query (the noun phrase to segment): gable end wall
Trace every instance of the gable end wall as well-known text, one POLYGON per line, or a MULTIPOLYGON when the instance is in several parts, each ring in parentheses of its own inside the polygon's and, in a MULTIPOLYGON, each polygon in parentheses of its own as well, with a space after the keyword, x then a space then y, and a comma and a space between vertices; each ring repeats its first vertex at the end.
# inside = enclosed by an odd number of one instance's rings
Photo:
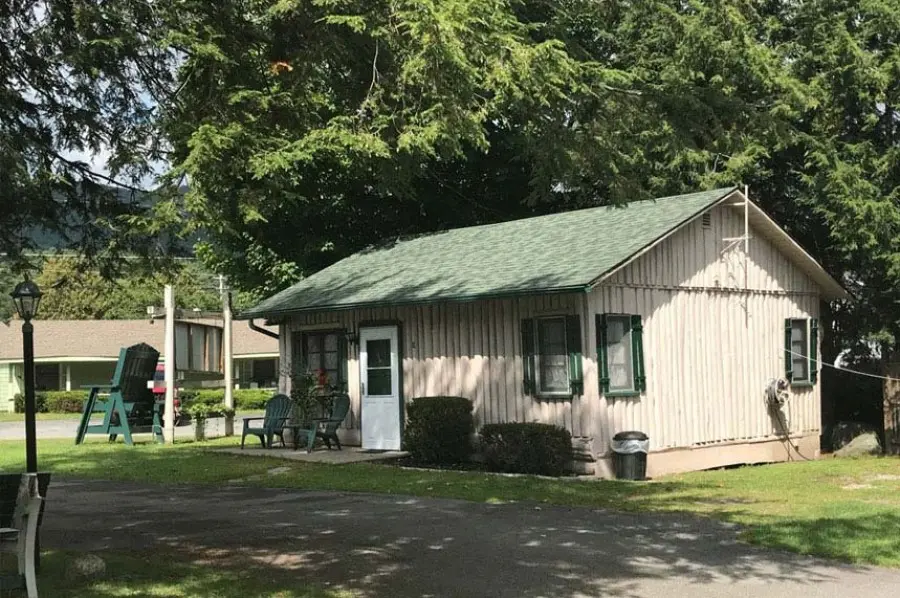
MULTIPOLYGON (((641 314, 643 321, 647 390, 640 398, 602 398, 598 388, 595 342, 586 358, 586 392, 593 392, 601 413, 594 446, 601 452, 614 432, 635 428, 649 433, 653 450, 783 438, 785 423, 791 435, 817 436, 820 428, 820 386, 793 389, 785 410, 785 422, 771 416, 763 397, 769 380, 784 376, 784 318, 819 318, 819 290, 810 278, 765 240, 751 234, 749 259, 745 260, 742 242, 729 241, 743 234, 743 213, 730 206, 719 206, 711 211, 711 226, 704 229, 699 218, 601 284, 590 294, 588 312, 641 314)), ((590 321, 590 335, 596 335, 594 321, 590 321)))

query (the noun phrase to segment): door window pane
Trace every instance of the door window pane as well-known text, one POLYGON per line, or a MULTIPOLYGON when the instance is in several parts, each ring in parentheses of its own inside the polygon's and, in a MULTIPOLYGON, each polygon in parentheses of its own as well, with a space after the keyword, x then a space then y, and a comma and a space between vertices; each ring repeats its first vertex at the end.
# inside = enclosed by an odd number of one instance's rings
POLYGON ((391 367, 391 339, 379 339, 377 340, 367 340, 366 347, 368 363, 368 367, 391 367))
POLYGON ((569 391, 568 357, 566 346, 565 318, 544 318, 537 320, 538 352, 537 356, 540 385, 540 391, 550 393, 564 393, 569 391))
POLYGON ((633 390, 632 336, 629 316, 607 316, 607 349, 608 371, 610 380, 609 387, 611 391, 633 390))
POLYGON ((374 369, 370 368, 367 370, 368 386, 366 390, 367 394, 371 396, 385 396, 392 395, 392 373, 391 368, 374 369))

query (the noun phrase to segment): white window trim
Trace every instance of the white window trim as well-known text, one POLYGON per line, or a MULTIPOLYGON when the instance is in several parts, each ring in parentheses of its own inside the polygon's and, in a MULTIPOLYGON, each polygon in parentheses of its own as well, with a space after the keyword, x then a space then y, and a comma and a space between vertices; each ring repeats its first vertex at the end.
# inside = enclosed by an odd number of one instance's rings
POLYGON ((534 346, 533 351, 535 363, 535 391, 537 397, 567 397, 572 396, 571 387, 571 374, 569 360, 569 355, 567 321, 567 315, 558 315, 540 316, 534 318, 534 346), (545 390, 542 388, 541 369, 541 357, 540 320, 562 320, 563 328, 563 340, 565 347, 565 353, 566 375, 567 385, 565 390, 545 390))
MULTIPOLYGON (((611 319, 617 319, 624 320, 625 324, 625 329, 629 336, 629 344, 626 356, 630 367, 631 373, 629 377, 629 387, 623 387, 613 388, 610 375, 609 390, 609 395, 624 394, 633 394, 638 392, 635 387, 634 341, 632 327, 632 314, 612 313, 606 313, 607 331, 607 341, 609 333, 609 324, 611 319)), ((610 346, 605 347, 606 359, 606 371, 610 373, 610 346)))
POLYGON ((802 322, 804 333, 802 345, 804 352, 803 357, 806 363, 806 376, 798 379, 794 373, 793 364, 794 360, 800 358, 793 349, 793 337, 791 340, 791 370, 792 374, 791 379, 791 383, 800 385, 811 384, 811 369, 813 364, 810 352, 810 318, 791 318, 791 323, 792 331, 795 322, 802 322))

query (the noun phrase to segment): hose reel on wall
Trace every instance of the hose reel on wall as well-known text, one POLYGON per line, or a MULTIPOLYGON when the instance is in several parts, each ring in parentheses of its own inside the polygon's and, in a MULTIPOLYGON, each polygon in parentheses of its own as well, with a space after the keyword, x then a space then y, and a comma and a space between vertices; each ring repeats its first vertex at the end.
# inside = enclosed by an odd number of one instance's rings
POLYGON ((767 385, 765 393, 766 402, 770 409, 779 410, 783 408, 789 397, 789 382, 782 377, 777 379, 771 379, 767 385))

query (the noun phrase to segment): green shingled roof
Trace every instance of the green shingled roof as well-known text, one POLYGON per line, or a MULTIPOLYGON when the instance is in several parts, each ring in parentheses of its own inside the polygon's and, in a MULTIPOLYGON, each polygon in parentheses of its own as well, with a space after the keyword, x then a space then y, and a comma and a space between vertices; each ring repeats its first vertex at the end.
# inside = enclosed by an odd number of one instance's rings
POLYGON ((631 203, 621 207, 597 207, 488 225, 476 226, 429 234, 362 251, 312 275, 241 314, 241 318, 272 317, 292 312, 351 308, 361 306, 406 304, 542 293, 582 291, 595 279, 612 270, 681 224, 695 217, 732 192, 734 187, 631 203))

